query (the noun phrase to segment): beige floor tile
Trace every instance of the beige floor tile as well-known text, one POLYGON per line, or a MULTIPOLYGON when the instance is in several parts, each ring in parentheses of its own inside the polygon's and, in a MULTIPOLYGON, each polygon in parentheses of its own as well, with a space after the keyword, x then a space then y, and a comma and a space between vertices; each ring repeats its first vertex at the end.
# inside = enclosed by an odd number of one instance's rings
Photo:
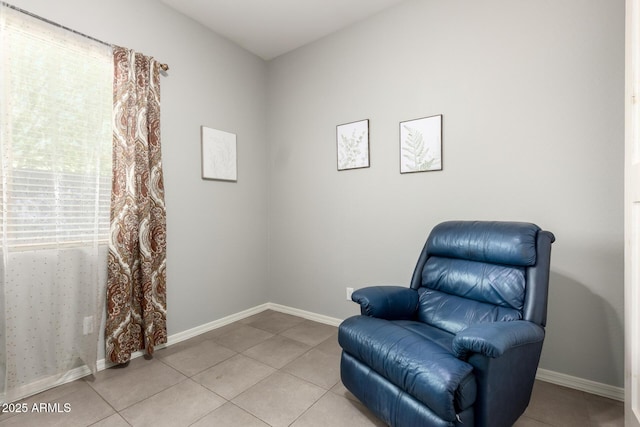
POLYGON ((254 346, 243 352, 243 354, 254 359, 273 367, 279 369, 303 354, 310 349, 310 347, 298 341, 284 337, 280 335, 276 335, 255 346, 254 346))
POLYGON ((188 426, 224 404, 225 400, 190 379, 187 379, 159 393, 120 412, 127 422, 136 427, 148 426, 153 427, 160 427, 164 426, 171 427, 188 426))
POLYGON ((589 416, 594 426, 603 427, 613 427, 624 426, 624 403, 622 402, 606 398, 585 393, 585 397, 587 401, 587 407, 589 416))
POLYGON ((523 415, 516 422, 513 427, 548 427, 549 425, 533 419, 523 415))
POLYGON ((258 313, 240 320, 236 323, 243 324, 249 324, 254 322, 260 319, 266 318, 277 312, 273 310, 265 310, 263 311, 258 313))
POLYGON ((223 397, 230 400, 268 376, 275 372, 275 369, 248 357, 239 354, 193 377, 192 379, 223 397))
POLYGON ((323 324, 311 321, 306 321, 281 333, 281 335, 301 342, 311 346, 317 345, 328 339, 328 338, 337 333, 337 328, 333 326, 323 324))
POLYGON ((126 422, 122 416, 117 413, 113 415, 102 420, 97 423, 91 425, 91 427, 130 427, 130 424, 126 422))
MULTIPOLYGON (((22 400, 16 403, 22 404, 27 402, 27 412, 30 412, 31 406, 30 404, 45 401, 55 401, 62 398, 66 395, 74 393, 77 390, 82 389, 84 381, 78 380, 58 386, 22 400)), ((12 411, 5 412, 0 414, 0 426, 2 421, 22 413, 24 406, 16 407, 15 405, 9 409, 12 411)))
POLYGON ((274 427, 287 426, 295 420, 323 395, 327 392, 321 388, 286 373, 276 372, 241 394, 232 401, 233 403, 274 427))
POLYGON ((49 390, 19 402, 26 407, 27 412, 16 415, 0 422, 0 426, 6 427, 13 426, 29 427, 34 426, 60 427, 87 426, 107 417, 115 412, 88 384, 80 380, 68 384, 60 388, 49 390))
POLYGON ((341 381, 339 381, 335 386, 331 388, 331 392, 338 395, 349 399, 355 401, 359 401, 356 396, 355 396, 345 387, 341 381))
POLYGON ((283 370, 323 388, 329 390, 340 381, 340 356, 327 354, 315 348, 309 351, 285 366, 283 370))
POLYGON ((386 425, 377 418, 367 409, 361 404, 339 396, 332 393, 327 393, 319 400, 307 411, 292 424, 292 427, 324 427, 328 426, 337 427, 357 427, 378 426, 383 427, 386 425))
MULTIPOLYGON (((131 425, 160 425, 231 426, 256 427, 293 425, 300 427, 320 425, 335 426, 382 425, 339 381, 340 348, 337 342, 337 328, 268 310, 158 351, 154 359, 136 358, 125 368, 106 370, 86 379, 66 384, 24 400, 31 410, 33 403, 58 403, 64 411, 64 402, 72 405, 69 413, 30 413, 19 415, 4 414, 0 416, 0 427, 63 426, 125 427, 131 425)), ((529 407, 515 427, 560 427, 585 426, 612 427, 624 425, 624 404, 620 402, 537 380, 529 407)))
POLYGON ((253 327, 261 329, 273 333, 280 333, 297 325, 305 321, 305 320, 299 317, 273 311, 268 314, 261 317, 247 324, 253 327))
POLYGON ((166 344, 159 348, 155 349, 153 356, 155 358, 160 354, 165 352, 179 348, 186 348, 191 346, 196 345, 200 342, 206 340, 203 338, 204 334, 201 334, 179 342, 172 341, 170 344, 166 344))
POLYGON ((107 369, 96 374, 92 380, 87 380, 88 384, 95 390, 110 404, 119 411, 143 400, 161 391, 178 383, 186 378, 183 374, 156 359, 150 360, 141 357, 131 361, 128 367, 107 369))
POLYGON ((185 375, 190 377, 211 367, 237 354, 236 352, 218 343, 207 340, 186 347, 172 348, 168 348, 157 352, 156 357, 185 375))
POLYGON ((225 325, 204 333, 193 338, 203 340, 210 340, 228 333, 242 326, 243 324, 239 322, 235 322, 225 325))
POLYGON ((213 338, 214 341, 237 352, 241 352, 260 343, 275 335, 263 330, 246 325, 242 325, 218 337, 213 338))
POLYGON ((525 412, 525 416, 534 420, 558 427, 581 427, 588 426, 590 422, 587 408, 587 404, 584 393, 556 385, 540 381, 535 381, 533 392, 529 406, 525 412))
POLYGON ((268 424, 267 424, 240 408, 229 402, 215 410, 191 426, 194 427, 209 427, 213 426, 218 427, 268 427, 268 424))
POLYGON ((338 342, 338 336, 337 332, 331 336, 314 347, 317 349, 327 354, 340 356, 342 352, 342 348, 340 346, 338 342))

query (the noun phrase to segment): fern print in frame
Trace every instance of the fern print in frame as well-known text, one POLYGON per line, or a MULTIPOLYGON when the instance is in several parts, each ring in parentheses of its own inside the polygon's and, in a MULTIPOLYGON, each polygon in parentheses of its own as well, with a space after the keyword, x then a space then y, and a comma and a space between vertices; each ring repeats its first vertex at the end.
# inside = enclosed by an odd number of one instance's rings
POLYGON ((442 170, 442 114, 423 118, 400 122, 400 173, 407 173, 442 170))
POLYGON ((352 122, 336 126, 337 158, 337 165, 338 171, 351 169, 364 168, 369 167, 369 119, 352 122))

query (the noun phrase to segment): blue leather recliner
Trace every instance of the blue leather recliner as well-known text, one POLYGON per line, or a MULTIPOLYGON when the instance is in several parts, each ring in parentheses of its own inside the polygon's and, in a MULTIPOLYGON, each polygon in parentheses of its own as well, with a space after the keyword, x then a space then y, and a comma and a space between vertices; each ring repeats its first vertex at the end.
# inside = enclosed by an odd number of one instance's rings
POLYGON ((545 334, 551 244, 555 239, 553 234, 542 230, 534 224, 515 222, 452 221, 438 224, 431 232, 419 258, 409 287, 381 286, 362 288, 353 293, 352 299, 361 305, 361 315, 348 318, 339 326, 339 342, 342 348, 341 379, 346 388, 380 418, 391 426, 512 426, 525 410, 529 402, 545 334))

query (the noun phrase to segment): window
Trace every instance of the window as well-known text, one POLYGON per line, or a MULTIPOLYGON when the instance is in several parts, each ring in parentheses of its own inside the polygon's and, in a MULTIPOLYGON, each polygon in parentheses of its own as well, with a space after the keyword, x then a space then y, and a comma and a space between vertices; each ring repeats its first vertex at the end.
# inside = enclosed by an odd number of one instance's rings
POLYGON ((97 229, 100 239, 107 239, 109 228, 109 212, 111 181, 112 95, 113 66, 111 48, 81 37, 6 7, 2 5, 0 29, 0 146, 2 154, 0 168, 0 190, 4 189, 2 201, 2 224, 0 237, 5 238, 9 247, 19 248, 57 244, 75 244, 93 240, 97 229))

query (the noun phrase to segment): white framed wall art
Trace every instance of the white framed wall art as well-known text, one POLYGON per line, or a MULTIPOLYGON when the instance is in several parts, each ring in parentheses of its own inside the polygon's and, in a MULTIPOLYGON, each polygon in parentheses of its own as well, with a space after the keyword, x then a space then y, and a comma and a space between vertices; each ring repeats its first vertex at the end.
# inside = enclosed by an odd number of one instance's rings
POLYGON ((435 115, 433 116, 400 122, 400 174, 406 173, 442 170, 442 115, 435 115))
POLYGON ((202 179, 216 180, 237 182, 237 157, 236 134, 201 126, 202 153, 202 179))
POLYGON ((369 119, 352 122, 336 126, 337 160, 337 164, 338 171, 361 168, 366 168, 370 166, 369 149, 369 119))

